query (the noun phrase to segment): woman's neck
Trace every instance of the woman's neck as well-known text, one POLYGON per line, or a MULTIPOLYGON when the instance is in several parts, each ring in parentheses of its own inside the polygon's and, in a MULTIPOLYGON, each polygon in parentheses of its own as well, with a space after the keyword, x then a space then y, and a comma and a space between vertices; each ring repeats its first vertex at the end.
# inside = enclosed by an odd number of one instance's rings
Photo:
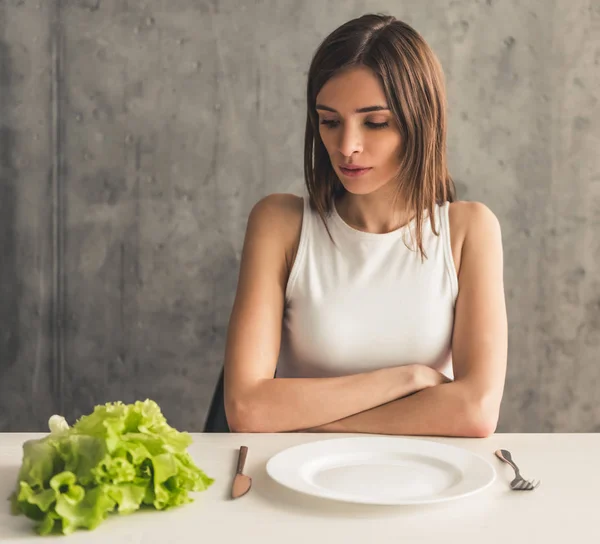
POLYGON ((413 218, 415 214, 405 212, 406 206, 400 196, 394 200, 394 195, 381 195, 377 194, 357 195, 346 192, 336 199, 336 209, 341 218, 352 227, 365 232, 382 234, 394 231, 408 224, 413 218))

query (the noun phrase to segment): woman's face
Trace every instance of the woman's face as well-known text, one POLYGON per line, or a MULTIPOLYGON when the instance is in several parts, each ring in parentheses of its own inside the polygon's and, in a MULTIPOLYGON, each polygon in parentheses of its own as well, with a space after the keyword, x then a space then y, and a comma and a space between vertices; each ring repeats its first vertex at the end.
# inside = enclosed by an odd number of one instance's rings
POLYGON ((368 194, 388 184, 398 173, 400 166, 400 156, 401 136, 398 127, 388 106, 383 89, 374 73, 369 68, 360 66, 343 72, 328 80, 316 97, 316 107, 319 118, 319 133, 329 155, 333 168, 346 190, 355 194, 368 194), (365 173, 353 176, 341 169, 345 165, 369 167, 365 173), (356 111, 366 108, 373 110, 376 106, 375 111, 356 111))

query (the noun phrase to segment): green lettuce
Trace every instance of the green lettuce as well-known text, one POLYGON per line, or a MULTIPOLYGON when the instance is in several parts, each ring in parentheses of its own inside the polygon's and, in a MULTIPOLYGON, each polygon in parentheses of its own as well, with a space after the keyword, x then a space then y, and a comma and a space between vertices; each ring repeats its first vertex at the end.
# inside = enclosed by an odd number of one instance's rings
POLYGON ((13 515, 23 514, 37 523, 37 532, 42 535, 54 533, 69 534, 79 528, 94 529, 113 511, 127 515, 145 506, 161 510, 191 502, 188 491, 205 491, 214 481, 195 465, 187 450, 192 441, 192 437, 169 426, 159 407, 154 401, 147 400, 128 405, 118 402, 97 406, 91 414, 81 417, 71 428, 60 415, 49 418, 50 434, 40 439, 26 441, 23 445, 23 457, 16 488, 10 498, 13 515))

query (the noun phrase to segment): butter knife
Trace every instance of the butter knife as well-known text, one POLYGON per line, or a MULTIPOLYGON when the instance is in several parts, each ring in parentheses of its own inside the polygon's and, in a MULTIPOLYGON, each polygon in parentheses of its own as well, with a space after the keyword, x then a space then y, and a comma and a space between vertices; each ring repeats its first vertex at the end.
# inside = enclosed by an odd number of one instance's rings
POLYGON ((231 498, 236 499, 246 494, 250 490, 252 482, 252 478, 242 473, 246 460, 248 449, 245 445, 240 448, 238 459, 238 464, 231 491, 231 498))

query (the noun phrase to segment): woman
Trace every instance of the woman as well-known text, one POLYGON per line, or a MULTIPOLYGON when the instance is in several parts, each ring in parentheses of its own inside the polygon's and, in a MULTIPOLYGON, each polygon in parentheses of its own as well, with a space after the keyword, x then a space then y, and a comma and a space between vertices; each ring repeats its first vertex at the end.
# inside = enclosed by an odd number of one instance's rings
POLYGON ((446 122, 443 72, 434 54, 416 30, 391 16, 367 15, 346 23, 329 35, 315 53, 308 76, 305 175, 308 195, 272 194, 259 201, 249 215, 236 296, 229 325, 225 359, 225 409, 232 432, 310 431, 484 437, 495 432, 506 372, 507 336, 501 233, 497 218, 483 203, 455 202, 454 185, 446 166, 446 122))

